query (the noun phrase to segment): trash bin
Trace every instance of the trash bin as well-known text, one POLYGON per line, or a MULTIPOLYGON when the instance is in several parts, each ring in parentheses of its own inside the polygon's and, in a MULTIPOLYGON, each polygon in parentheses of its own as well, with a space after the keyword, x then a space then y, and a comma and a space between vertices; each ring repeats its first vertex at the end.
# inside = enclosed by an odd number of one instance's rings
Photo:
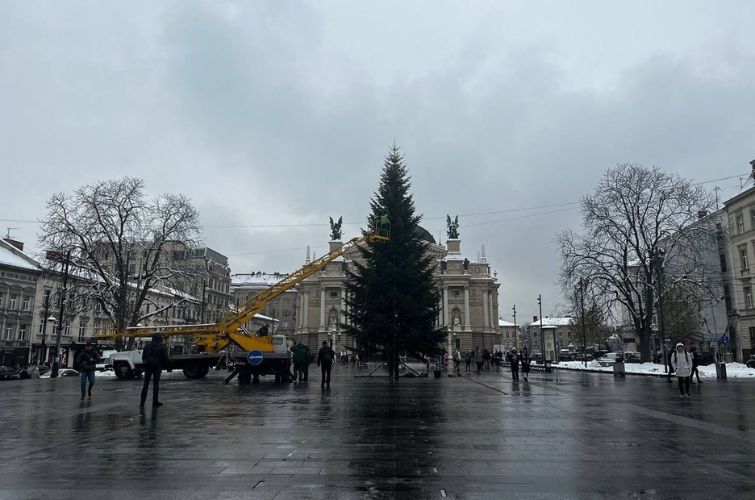
POLYGON ((625 364, 623 360, 619 361, 616 361, 614 365, 613 366, 613 373, 616 378, 616 376, 625 377, 626 370, 625 369, 625 364))
POLYGON ((545 372, 549 373, 552 371, 551 362, 550 360, 546 360, 544 366, 544 368, 545 372))
POLYGON ((716 374, 718 379, 726 379, 727 375, 726 364, 722 362, 716 364, 716 374))

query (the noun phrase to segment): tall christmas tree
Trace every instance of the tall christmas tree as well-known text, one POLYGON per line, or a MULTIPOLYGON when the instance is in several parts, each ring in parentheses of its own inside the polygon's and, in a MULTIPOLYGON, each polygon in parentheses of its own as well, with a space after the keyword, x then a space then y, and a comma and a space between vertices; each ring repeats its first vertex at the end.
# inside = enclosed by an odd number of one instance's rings
POLYGON ((348 314, 351 324, 349 331, 357 340, 361 351, 371 355, 382 354, 387 361, 392 378, 397 378, 399 353, 430 355, 435 351, 444 334, 435 327, 439 297, 433 283, 433 259, 425 251, 426 242, 422 240, 419 225, 422 216, 416 214, 407 169, 398 147, 394 145, 385 159, 379 188, 371 201, 372 214, 367 219, 371 229, 387 216, 390 222, 390 240, 360 248, 364 263, 356 262, 350 281, 348 299, 348 314))

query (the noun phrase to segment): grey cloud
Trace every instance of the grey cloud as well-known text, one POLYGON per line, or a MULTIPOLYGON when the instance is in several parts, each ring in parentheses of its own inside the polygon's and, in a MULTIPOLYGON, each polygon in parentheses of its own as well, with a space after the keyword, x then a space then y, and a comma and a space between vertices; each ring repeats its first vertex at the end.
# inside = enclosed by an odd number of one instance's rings
MULTIPOLYGON (((143 176, 152 192, 183 191, 193 198, 206 225, 326 223, 328 216, 343 215, 348 222, 363 222, 377 184, 383 156, 395 138, 407 157, 418 210, 427 215, 424 224, 436 238, 445 231, 442 215, 572 202, 591 189, 606 169, 622 161, 639 161, 702 180, 745 171, 752 153, 753 54, 750 34, 728 34, 726 40, 699 37, 692 27, 707 27, 705 16, 690 7, 685 28, 661 33, 662 23, 648 23, 645 38, 632 41, 626 25, 642 21, 640 13, 616 12, 619 23, 562 8, 541 17, 538 7, 459 7, 448 3, 429 10, 421 5, 402 10, 404 17, 391 24, 399 5, 363 7, 297 2, 177 2, 97 6, 74 13, 13 2, 0 6, 0 75, 0 148, 4 153, 1 217, 28 219, 41 215, 44 200, 52 190, 70 190, 93 179, 124 174, 143 176), (615 29, 600 28, 601 37, 590 35, 589 27, 602 23, 615 29), (562 33, 556 29, 571 22, 572 29, 562 33)), ((563 228, 579 226, 576 210, 565 210, 521 219, 522 212, 461 218, 463 247, 472 257, 484 242, 490 262, 502 278, 501 311, 505 317, 515 301, 524 318, 535 312, 537 293, 543 293, 546 313, 562 300, 554 284, 558 263, 552 236, 563 228)), ((207 244, 229 255, 235 272, 292 269, 301 263, 306 244, 326 248, 327 226, 290 229, 206 229, 207 244)), ((33 243, 33 227, 24 226, 19 236, 33 243)), ((358 226, 348 225, 345 236, 357 233, 358 226)), ((734 23, 721 13, 716 22, 734 23)))

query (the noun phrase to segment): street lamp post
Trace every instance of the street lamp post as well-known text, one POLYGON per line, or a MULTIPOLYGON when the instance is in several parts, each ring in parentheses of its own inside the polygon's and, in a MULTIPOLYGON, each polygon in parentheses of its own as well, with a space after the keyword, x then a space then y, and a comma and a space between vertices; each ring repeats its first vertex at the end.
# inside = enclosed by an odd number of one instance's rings
POLYGON ((64 321, 65 303, 67 292, 68 277, 69 269, 69 263, 71 251, 67 250, 64 266, 63 285, 60 298, 60 307, 58 323, 59 323, 56 335, 56 343, 51 374, 51 378, 57 378, 59 371, 59 362, 62 331, 65 325, 64 321))
POLYGON ((544 324, 542 313, 542 301, 541 294, 538 295, 538 301, 540 318, 540 323, 541 345, 541 353, 543 365, 545 365, 545 354, 544 337, 543 322, 544 324))
POLYGON ((516 320, 516 305, 513 305, 512 309, 513 311, 514 332, 514 338, 515 346, 514 346, 518 351, 518 336, 516 320))
MULTIPOLYGON (((668 358, 666 354, 665 332, 663 295, 663 269, 664 251, 661 249, 657 249, 654 256, 655 268, 657 274, 658 302, 658 324, 660 332, 663 360, 666 374, 670 373, 670 368, 668 365, 668 358)), ((670 377, 667 381, 671 382, 670 377)))
POLYGON ((586 326, 585 321, 584 298, 584 281, 581 277, 579 281, 580 293, 580 303, 582 322, 583 349, 583 358, 584 366, 587 367, 586 350, 586 326))
POLYGON ((37 358, 37 364, 44 363, 46 360, 46 338, 47 322, 52 319, 54 322, 54 317, 49 315, 49 294, 45 294, 44 315, 42 322, 42 333, 41 350, 40 354, 37 358))

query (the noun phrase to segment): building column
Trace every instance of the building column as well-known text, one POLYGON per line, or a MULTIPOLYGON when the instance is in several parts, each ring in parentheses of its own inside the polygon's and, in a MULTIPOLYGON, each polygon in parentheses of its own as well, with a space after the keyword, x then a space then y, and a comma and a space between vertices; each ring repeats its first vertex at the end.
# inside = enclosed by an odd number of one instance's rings
POLYGON ((297 330, 302 330, 304 326, 303 320, 304 318, 304 293, 299 292, 298 301, 299 312, 297 315, 297 330))
POLYGON ((442 326, 449 325, 448 294, 448 290, 447 286, 442 288, 443 312, 443 321, 442 326))
POLYGON ((469 286, 465 286, 464 291, 464 306, 465 310, 464 313, 464 330, 470 330, 470 322, 469 299, 469 286))
POLYGON ((309 292, 307 291, 304 295, 303 300, 304 298, 303 307, 304 307, 303 312, 302 326, 304 330, 308 332, 309 326, 309 292))
POLYGON ((487 290, 483 291, 483 329, 489 326, 489 312, 488 295, 487 290))
MULTIPOLYGON (((339 291, 340 295, 340 307, 339 316, 341 325, 346 323, 346 300, 345 295, 346 289, 342 286, 339 291)), ((340 329, 340 324, 339 327, 340 329)))
POLYGON ((325 320, 325 295, 326 291, 324 285, 320 291, 320 328, 321 330, 325 328, 326 325, 325 320))

